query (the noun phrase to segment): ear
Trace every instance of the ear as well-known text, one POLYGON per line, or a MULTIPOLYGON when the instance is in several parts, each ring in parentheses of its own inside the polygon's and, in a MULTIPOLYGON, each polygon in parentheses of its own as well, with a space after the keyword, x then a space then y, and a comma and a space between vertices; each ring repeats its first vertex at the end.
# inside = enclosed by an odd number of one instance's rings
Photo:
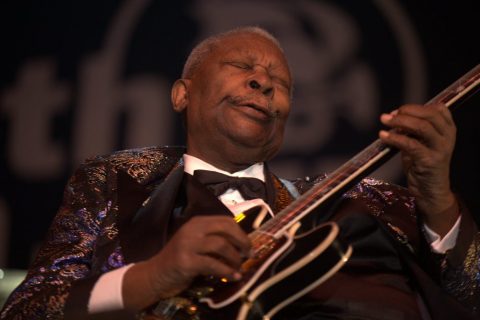
POLYGON ((176 80, 172 87, 171 94, 171 99, 174 111, 181 113, 185 110, 189 103, 188 88, 190 84, 190 80, 186 79, 179 79, 177 80, 176 80))

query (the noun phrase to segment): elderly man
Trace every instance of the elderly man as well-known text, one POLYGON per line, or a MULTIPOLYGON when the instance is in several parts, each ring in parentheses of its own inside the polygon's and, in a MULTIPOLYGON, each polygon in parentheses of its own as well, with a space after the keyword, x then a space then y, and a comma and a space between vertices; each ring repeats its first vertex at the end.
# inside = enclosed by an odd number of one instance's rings
MULTIPOLYGON (((284 128, 290 110, 292 79, 286 59, 276 39, 263 29, 248 27, 234 30, 206 39, 193 50, 184 67, 182 78, 174 83, 171 96, 174 110, 184 114, 187 131, 187 148, 151 148, 123 151, 89 160, 76 172, 67 185, 64 202, 52 226, 48 237, 26 279, 11 296, 1 315, 1 319, 89 318, 105 312, 116 317, 141 314, 145 317, 158 302, 177 296, 187 289, 198 276, 214 276, 229 281, 240 281, 243 275, 239 268, 251 254, 251 240, 232 217, 256 205, 268 206, 274 215, 323 178, 289 181, 278 178, 268 170, 266 162, 276 154, 282 143, 284 128), (245 179, 219 189, 205 178, 205 170, 245 179), (258 185, 248 189, 243 185, 258 185)), ((343 196, 328 219, 339 223, 343 238, 353 246, 353 255, 343 268, 331 278, 280 312, 277 319, 423 319, 472 318, 480 305, 480 235, 467 210, 458 202, 449 185, 449 166, 455 139, 455 127, 448 109, 441 105, 405 105, 390 114, 381 115, 382 123, 393 130, 380 132, 379 136, 384 142, 401 150, 408 183, 408 190, 370 179, 364 180, 343 196)), ((180 310, 165 319, 196 319, 191 310, 180 310)), ((226 318, 207 311, 200 319, 226 318)))

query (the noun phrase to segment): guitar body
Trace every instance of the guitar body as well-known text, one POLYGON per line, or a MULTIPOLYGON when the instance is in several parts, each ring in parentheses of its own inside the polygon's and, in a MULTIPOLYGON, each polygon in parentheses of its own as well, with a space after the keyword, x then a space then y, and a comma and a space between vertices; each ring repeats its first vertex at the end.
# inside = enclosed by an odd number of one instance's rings
POLYGON ((293 235, 293 242, 289 247, 267 270, 257 282, 254 288, 250 289, 236 316, 236 320, 272 319, 278 312, 289 304, 303 296, 331 277, 347 262, 352 252, 351 246, 341 242, 338 236, 339 229, 335 223, 327 223, 305 233, 293 235))
MULTIPOLYGON (((159 319, 217 320, 232 319, 243 320, 270 319, 284 307, 312 290, 333 275, 348 259, 351 254, 351 247, 342 243, 337 237, 339 231, 336 223, 327 223, 307 232, 297 235, 298 224, 276 242, 276 249, 272 255, 262 261, 262 265, 245 271, 242 280, 238 282, 224 282, 220 279, 210 278, 200 280, 186 292, 184 296, 165 300, 159 303, 153 312, 159 319)), ((250 261, 246 260, 247 268, 250 261)))

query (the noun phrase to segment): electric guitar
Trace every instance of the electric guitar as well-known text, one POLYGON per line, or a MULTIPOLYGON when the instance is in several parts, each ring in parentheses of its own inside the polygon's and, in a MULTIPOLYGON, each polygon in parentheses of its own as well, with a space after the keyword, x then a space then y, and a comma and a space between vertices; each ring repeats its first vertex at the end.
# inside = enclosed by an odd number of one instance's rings
MULTIPOLYGON (((283 308, 321 284, 338 271, 348 260, 352 253, 352 248, 338 239, 339 227, 331 221, 304 232, 299 232, 300 223, 305 220, 311 212, 347 191, 352 186, 393 156, 398 151, 378 139, 370 145, 309 190, 272 218, 264 222, 268 210, 264 208, 256 215, 247 215, 247 227, 251 227, 249 234, 253 249, 253 256, 244 262, 241 267, 242 279, 237 282, 211 277, 200 279, 181 295, 161 301, 151 310, 156 319, 173 320, 221 320, 228 319, 245 320, 270 319, 283 308)), ((478 65, 427 103, 442 103, 450 107, 476 92, 480 87, 480 65, 478 65)))

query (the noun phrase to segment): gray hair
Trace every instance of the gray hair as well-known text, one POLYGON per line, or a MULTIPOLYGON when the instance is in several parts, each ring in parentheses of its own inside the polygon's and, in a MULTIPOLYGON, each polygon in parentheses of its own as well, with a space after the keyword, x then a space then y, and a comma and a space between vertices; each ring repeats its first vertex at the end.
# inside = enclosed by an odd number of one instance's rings
POLYGON ((197 68, 201 65, 204 60, 216 47, 224 39, 233 35, 246 34, 254 34, 265 38, 275 44, 282 53, 285 53, 278 40, 269 32, 262 28, 254 26, 247 26, 233 29, 219 34, 213 35, 200 42, 199 44, 195 46, 189 55, 184 65, 182 73, 182 78, 190 78, 195 73, 197 68))

